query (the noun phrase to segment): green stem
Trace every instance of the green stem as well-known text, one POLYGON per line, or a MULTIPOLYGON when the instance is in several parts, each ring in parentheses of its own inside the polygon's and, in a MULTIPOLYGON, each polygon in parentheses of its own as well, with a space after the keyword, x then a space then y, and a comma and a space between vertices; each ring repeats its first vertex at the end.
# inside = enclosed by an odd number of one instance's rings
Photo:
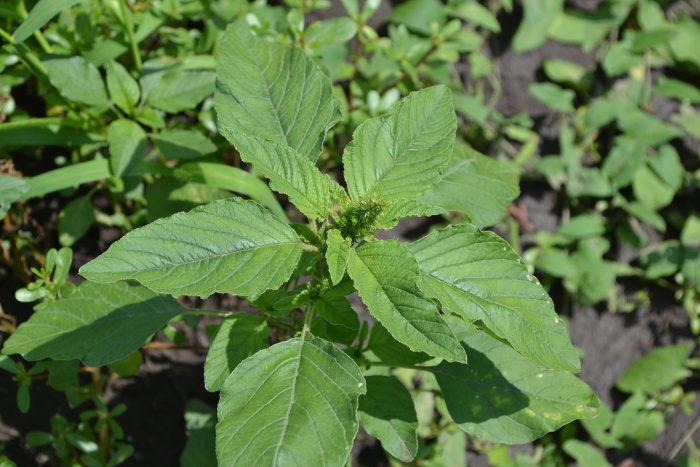
POLYGON ((124 1, 120 1, 120 8, 123 16, 127 34, 128 35, 131 52, 133 58, 136 71, 140 73, 142 66, 142 62, 139 49, 138 48, 138 44, 135 38, 133 24, 131 16, 129 11, 127 11, 126 6, 124 1))
POLYGON ((303 333, 305 333, 309 331, 313 322, 313 320, 315 316, 315 312, 313 302, 306 307, 304 314, 304 328, 303 333))

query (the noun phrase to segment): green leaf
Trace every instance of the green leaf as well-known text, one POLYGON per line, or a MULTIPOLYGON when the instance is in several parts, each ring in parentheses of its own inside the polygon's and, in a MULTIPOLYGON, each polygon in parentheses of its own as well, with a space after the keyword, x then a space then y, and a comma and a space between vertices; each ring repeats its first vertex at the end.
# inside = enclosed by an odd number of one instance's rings
POLYGON ((274 214, 281 219, 287 221, 287 216, 267 184, 251 173, 239 168, 211 162, 191 162, 178 167, 187 175, 187 179, 193 182, 202 183, 215 188, 221 188, 239 193, 249 197, 266 207, 274 214))
POLYGON ((430 22, 435 21, 439 24, 444 23, 447 11, 445 5, 437 0, 410 0, 397 6, 393 11, 389 19, 391 22, 405 26, 417 32, 428 35, 431 33, 430 26, 430 22))
POLYGON ((181 211, 188 211, 201 205, 232 196, 230 192, 199 183, 182 181, 172 177, 163 177, 146 186, 144 190, 144 196, 148 207, 146 217, 149 222, 172 215, 181 211))
POLYGON ((357 31, 357 27, 355 23, 351 18, 344 17, 334 18, 326 20, 314 22, 305 30, 306 47, 318 53, 324 49, 339 44, 345 44, 351 40, 355 35, 357 31))
POLYGON ((680 237, 681 242, 684 246, 691 247, 696 246, 700 246, 700 215, 694 213, 688 217, 682 229, 680 237))
POLYGON ((258 39, 242 22, 228 27, 219 46, 217 59, 218 73, 216 84, 215 104, 220 133, 230 139, 234 133, 255 136, 290 147, 313 162, 318 158, 325 135, 332 124, 341 118, 338 100, 332 89, 331 83, 304 50, 258 39))
POLYGON ((151 336, 171 319, 185 310, 173 297, 159 295, 131 281, 124 281, 112 284, 83 283, 72 296, 37 305, 29 320, 18 327, 16 332, 6 341, 2 352, 6 354, 21 354, 26 359, 32 361, 48 358, 59 360, 80 359, 85 365, 96 367, 108 364, 124 358, 143 345, 151 336))
POLYGON ((137 82, 119 62, 112 61, 105 64, 106 74, 106 82, 108 91, 113 102, 127 113, 131 114, 138 103, 140 96, 140 88, 137 82))
POLYGON ((469 356, 469 365, 444 362, 431 370, 435 375, 450 415, 463 431, 490 442, 513 444, 520 444, 532 441, 576 419, 596 417, 599 401, 591 389, 573 374, 564 371, 543 369, 516 352, 510 347, 474 326, 452 316, 449 321, 457 335, 461 340, 469 356))
POLYGON ((356 333, 360 328, 360 323, 357 313, 353 308, 350 302, 345 296, 336 294, 332 292, 324 295, 319 298, 314 300, 315 311, 330 324, 336 326, 343 326, 356 333))
POLYGON ((583 80, 586 74, 586 69, 581 65, 577 63, 569 61, 557 59, 543 60, 543 69, 550 80, 558 82, 577 84, 583 80))
POLYGON ((682 182, 684 170, 677 152, 671 146, 665 145, 659 151, 656 157, 650 157, 645 165, 641 166, 635 173, 632 183, 632 187, 635 197, 642 203, 652 209, 658 209, 671 203, 675 196, 677 190, 682 186, 682 182))
POLYGON ((529 86, 528 91, 530 94, 553 110, 565 113, 572 113, 576 110, 573 105, 573 100, 575 97, 575 92, 570 89, 565 89, 553 83, 534 83, 529 86))
POLYGON ((631 108, 620 114, 618 121, 621 130, 625 132, 625 137, 636 140, 649 146, 656 146, 674 138, 682 136, 682 132, 677 128, 642 110, 631 108))
POLYGON ((36 31, 42 27, 52 18, 62 10, 70 7, 80 2, 80 0, 40 0, 34 6, 20 26, 16 29, 12 36, 16 44, 20 43, 32 35, 36 31))
POLYGON ((254 465, 344 466, 358 429, 357 413, 358 397, 366 392, 364 379, 354 361, 338 348, 321 339, 304 332, 301 337, 288 340, 261 351, 240 363, 223 385, 219 402, 216 447, 220 465, 248 467, 254 465))
POLYGON ((343 161, 349 194, 355 202, 376 195, 391 201, 415 198, 431 189, 438 182, 441 173, 449 161, 455 139, 456 119, 449 89, 441 85, 414 92, 394 106, 389 115, 368 120, 359 126, 353 135, 353 141, 345 147, 343 161))
MULTIPOLYGON (((135 351, 125 358, 112 363, 108 365, 109 369, 120 376, 125 377, 133 376, 137 374, 143 362, 143 357, 139 351, 135 351)), ((76 368, 76 375, 77 373, 77 366, 76 368)))
POLYGON ((259 351, 269 347, 270 332, 266 322, 260 317, 244 313, 233 313, 225 318, 212 337, 210 349, 204 365, 204 376, 205 388, 209 391, 218 391, 232 372, 240 362, 259 351))
POLYGON ((327 249, 325 254, 332 282, 334 285, 339 283, 344 276, 350 253, 351 245, 351 239, 343 238, 338 230, 332 229, 327 234, 327 249))
POLYGON ((666 426, 665 416, 661 411, 648 409, 648 398, 640 391, 636 391, 631 397, 624 402, 617 412, 611 431, 611 435, 616 439, 622 441, 622 445, 619 450, 625 452, 639 446, 645 442, 655 438, 663 431, 666 426))
POLYGON ((279 287, 292 273, 300 258, 303 244, 295 232, 287 225, 256 203, 238 198, 229 198, 198 207, 187 213, 179 213, 130 232, 112 245, 107 251, 80 269, 80 275, 98 282, 113 282, 126 279, 134 279, 155 291, 177 295, 197 295, 205 298, 216 291, 246 296, 254 299, 267 289, 279 287))
POLYGON ((214 84, 216 77, 216 73, 212 71, 195 71, 174 69, 164 73, 151 90, 146 99, 146 104, 169 113, 176 113, 192 109, 208 96, 214 92, 214 84))
POLYGON ((105 159, 97 159, 80 163, 48 171, 26 180, 29 184, 30 190, 23 195, 22 199, 29 199, 47 194, 56 191, 86 183, 91 182, 110 177, 109 161, 105 159))
POLYGON ((170 130, 153 134, 149 137, 166 160, 182 159, 195 159, 216 152, 217 146, 200 132, 195 130, 170 130))
POLYGON ((278 192, 287 194, 291 202, 303 213, 308 217, 314 219, 324 219, 330 214, 331 190, 329 178, 318 170, 310 160, 306 158, 290 147, 260 138, 243 134, 232 134, 231 138, 244 161, 252 163, 254 168, 270 180, 270 187, 278 192))
POLYGON ((653 92, 664 97, 683 101, 686 100, 692 104, 700 104, 700 89, 697 87, 682 81, 667 77, 663 75, 659 75, 657 79, 657 86, 653 88, 653 92))
POLYGON ((359 399, 359 419, 360 423, 370 435, 379 439, 384 449, 393 456, 403 462, 410 462, 415 458, 418 448, 416 430, 419 425, 411 395, 402 383, 393 377, 375 375, 366 377, 367 393, 359 399))
POLYGON ((433 190, 421 197, 421 201, 448 209, 462 212, 466 214, 471 222, 479 227, 484 227, 492 225, 502 219, 506 212, 507 208, 519 194, 519 171, 514 167, 503 162, 491 159, 477 152, 467 145, 460 143, 455 145, 453 153, 440 181, 433 190))
POLYGON ((59 242, 64 246, 71 246, 77 241, 85 235, 92 225, 95 219, 94 211, 90 195, 86 195, 75 199, 70 202, 60 211, 58 223, 59 242))
POLYGON ((497 19, 491 11, 486 7, 474 1, 468 1, 459 3, 452 7, 450 11, 451 15, 457 16, 475 24, 482 26, 489 31, 497 33, 501 31, 500 25, 497 19))
POLYGON ((51 84, 66 98, 72 101, 81 103, 98 108, 98 110, 106 109, 109 105, 109 101, 103 80, 97 68, 79 56, 73 57, 52 57, 42 60, 42 64, 46 66, 51 84))
POLYGON ((488 329, 499 337, 508 341, 513 348, 542 367, 570 371, 580 371, 580 362, 567 334, 565 323, 558 318, 550 298, 534 276, 528 273, 527 267, 507 243, 492 232, 482 232, 472 225, 462 224, 435 232, 408 246, 418 262, 422 278, 420 284, 421 289, 432 298, 439 301, 443 310, 460 316, 469 321, 481 320, 488 329))
POLYGON ((565 223, 560 226, 557 230, 556 235, 565 237, 564 241, 572 241, 594 236, 603 235, 605 231, 604 218, 600 213, 594 213, 592 214, 584 214, 572 217, 565 223))
POLYGON ((380 321, 393 337, 414 351, 422 351, 430 355, 451 361, 466 362, 466 356, 451 331, 438 312, 434 304, 418 289, 419 273, 416 261, 405 246, 393 241, 378 241, 363 246, 351 252, 348 264, 348 271, 360 296, 368 307, 371 314, 380 321))
POLYGON ((4 217, 13 202, 20 200, 22 197, 30 188, 29 184, 20 178, 12 176, 4 176, 0 176, 0 219, 4 217))
POLYGON ((609 467, 611 466, 603 452, 587 443, 576 439, 569 439, 563 443, 562 447, 565 453, 572 457, 580 466, 590 466, 609 467))
POLYGON ((687 343, 677 345, 657 348, 634 362, 619 379, 616 386, 620 391, 630 393, 639 391, 652 395, 657 394, 661 391, 669 389, 676 384, 681 382, 690 376, 691 372, 686 366, 686 361, 690 356, 692 345, 687 343))
POLYGON ((380 359, 384 363, 388 365, 401 367, 404 366, 412 366, 430 360, 430 356, 422 352, 412 352, 409 348, 392 337, 380 322, 374 322, 368 343, 368 346, 372 353, 380 359))
POLYGON ((420 201, 409 199, 402 199, 390 203, 383 209, 376 225, 377 229, 381 229, 388 230, 392 228, 397 224, 399 220, 408 218, 439 215, 447 213, 447 209, 433 204, 428 204, 420 201))
POLYGON ((632 4, 625 2, 605 2, 595 11, 591 12, 576 10, 563 10, 548 29, 549 37, 561 42, 569 44, 580 44, 585 52, 589 51, 603 43, 610 32, 615 28, 621 26, 622 22, 628 17, 632 4))
POLYGON ((523 52, 535 49, 542 45, 547 38, 548 30, 563 10, 563 0, 523 0, 523 19, 512 40, 513 48, 515 52, 523 52))
POLYGON ((76 123, 64 119, 50 118, 32 118, 4 123, 0 126, 0 138, 4 146, 35 146, 39 145, 73 147, 89 144, 99 143, 103 141, 103 137, 97 134, 84 132, 70 127, 76 123))
POLYGON ((113 175, 120 178, 128 168, 134 163, 141 159, 146 148, 147 142, 147 138, 146 134, 140 126, 132 120, 120 119, 112 122, 108 128, 108 141, 110 153, 110 165, 113 175))

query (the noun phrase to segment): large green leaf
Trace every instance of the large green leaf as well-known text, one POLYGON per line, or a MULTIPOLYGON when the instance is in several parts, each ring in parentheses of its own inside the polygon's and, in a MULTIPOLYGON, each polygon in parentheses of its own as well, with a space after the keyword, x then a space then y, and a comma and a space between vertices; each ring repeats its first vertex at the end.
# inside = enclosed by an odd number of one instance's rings
POLYGON ((206 389, 210 391, 218 391, 231 373, 240 362, 259 351, 268 347, 270 334, 267 324, 263 319, 257 316, 245 313, 233 313, 225 318, 212 337, 210 349, 204 367, 204 380, 206 389))
POLYGON ((379 320, 395 339, 417 352, 421 351, 433 356, 451 361, 466 362, 466 355, 447 324, 443 320, 435 306, 419 289, 417 283, 420 279, 418 267, 415 260, 405 246, 394 241, 377 241, 363 246, 351 252, 348 264, 348 271, 359 294, 367 306, 371 314, 379 320))
POLYGON ((135 121, 124 119, 120 119, 112 122, 108 128, 108 141, 110 153, 110 167, 114 176, 121 177, 130 165, 136 162, 142 157, 147 145, 146 134, 140 126, 135 121))
POLYGON ((536 279, 531 275, 516 252, 503 240, 491 232, 483 232, 474 226, 465 224, 451 227, 433 233, 408 246, 418 262, 422 278, 419 286, 429 296, 439 301, 444 311, 456 314, 469 321, 479 320, 498 337, 505 339, 520 353, 543 367, 577 372, 580 367, 579 359, 568 337, 565 324, 557 316, 550 298, 536 279))
POLYGON ((69 57, 58 57, 52 56, 41 61, 47 68, 50 82, 59 91, 61 95, 72 101, 81 103, 101 109, 106 109, 109 104, 109 100, 102 77, 95 66, 87 62, 81 56, 69 57))
POLYGON ((4 176, 0 176, 0 218, 4 217, 10 206, 14 202, 19 200, 30 188, 27 182, 18 177, 10 176, 4 176))
POLYGON ((98 282, 113 282, 126 279, 134 279, 155 291, 177 295, 196 295, 205 297, 215 292, 224 292, 247 296, 254 299, 267 289, 277 287, 290 277, 300 258, 303 244, 295 232, 289 226, 256 203, 238 198, 228 198, 162 219, 130 232, 97 258, 81 268, 80 275, 98 282))
POLYGON ((41 0, 34 5, 26 18, 13 34, 13 38, 16 44, 23 41, 33 34, 37 30, 44 26, 47 22, 62 10, 71 7, 81 0, 41 0))
POLYGON ((328 178, 319 171, 310 160, 306 158, 290 147, 260 138, 243 134, 237 134, 232 138, 243 160, 252 163, 254 168, 270 180, 270 186, 276 191, 288 195, 290 201, 303 213, 308 217, 324 219, 330 214, 331 194, 331 188, 328 178))
POLYGON ((279 343, 241 362, 223 385, 218 410, 217 438, 216 447, 220 465, 248 467, 255 465, 280 466, 344 466, 359 426, 357 417, 358 397, 366 391, 364 378, 353 360, 332 344, 305 332, 299 337, 279 343))
POLYGON ((436 86, 412 93, 396 105, 389 115, 368 120, 358 127, 353 136, 353 140, 345 149, 343 160, 348 190, 353 200, 357 201, 374 195, 392 201, 403 199, 412 199, 430 190, 437 182, 450 157, 455 137, 456 118, 449 89, 444 86, 436 86))
POLYGON ((38 305, 29 320, 18 327, 15 333, 8 339, 3 348, 5 354, 22 354, 26 360, 39 360, 45 358, 60 360, 80 359, 85 365, 96 367, 108 364, 124 358, 140 347, 172 318, 186 310, 172 297, 159 295, 131 280, 111 284, 83 283, 72 296, 38 305))
POLYGON ((449 413, 457 424, 466 432, 490 442, 516 444, 529 442, 576 419, 596 417, 599 403, 593 391, 573 374, 563 371, 543 369, 516 352, 510 347, 472 325, 452 316, 449 320, 469 355, 469 365, 443 362, 432 370, 443 394, 449 413))
POLYGON ((326 132, 330 126, 341 118, 338 101, 330 82, 310 57, 301 49, 282 45, 257 38, 244 23, 238 22, 228 27, 219 46, 217 60, 218 72, 216 84, 215 104, 220 132, 230 140, 234 133, 256 136, 290 147, 313 162, 318 158, 326 132))
POLYGON ((360 424, 366 429, 368 433, 381 441, 383 448, 393 456, 404 462, 410 462, 415 457, 418 447, 418 442, 416 432, 418 421, 413 401, 411 395, 402 383, 394 377, 376 375, 366 377, 367 393, 359 399, 359 408, 360 424))
POLYGON ((471 222, 480 228, 492 225, 502 219, 506 212, 507 208, 519 194, 519 171, 506 163, 491 159, 479 153, 464 143, 455 144, 453 153, 440 181, 433 190, 424 195, 420 201, 442 207, 446 209, 460 211, 466 214, 471 222))

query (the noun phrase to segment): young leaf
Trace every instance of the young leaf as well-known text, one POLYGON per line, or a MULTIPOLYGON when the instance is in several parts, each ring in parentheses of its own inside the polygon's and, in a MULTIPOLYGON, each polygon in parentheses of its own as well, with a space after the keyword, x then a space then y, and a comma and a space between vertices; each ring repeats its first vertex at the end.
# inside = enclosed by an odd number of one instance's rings
POLYGON ((389 201, 412 199, 432 189, 449 160, 455 138, 456 124, 456 115, 452 106, 451 93, 447 87, 441 85, 414 92, 398 103, 388 116, 368 120, 358 127, 353 136, 353 140, 345 149, 343 160, 348 190, 352 199, 356 201, 376 195, 389 201))
POLYGON ((409 462, 413 460, 418 450, 418 443, 416 431, 418 425, 418 421, 411 395, 400 381, 392 377, 375 375, 366 377, 367 393, 359 399, 359 417, 360 423, 369 434, 379 439, 384 449, 402 462, 409 462))
POLYGON ((218 410, 217 439, 216 445, 219 462, 229 466, 275 465, 326 466, 340 466, 345 464, 358 428, 357 413, 358 397, 366 392, 364 378, 353 360, 332 344, 305 332, 301 337, 282 342, 259 352, 240 363, 223 385, 218 410))
POLYGON ((110 96, 114 103, 130 115, 140 99, 140 88, 136 81, 120 63, 112 61, 105 64, 106 74, 106 83, 110 96))
POLYGON ((328 79, 309 56, 299 48, 285 46, 257 38, 244 24, 239 22, 228 27, 219 46, 217 59, 218 71, 216 84, 215 105, 218 115, 219 130, 229 140, 233 134, 244 134, 258 137, 290 147, 314 163, 318 157, 327 129, 341 118, 338 100, 328 79))
POLYGON ((466 362, 466 355, 447 324, 443 321, 434 304, 418 289, 419 273, 416 261, 405 246, 393 241, 380 241, 364 245, 350 253, 348 271, 361 297, 370 311, 398 341, 404 344, 414 351, 421 351, 449 361, 466 362))
POLYGON ((232 313, 219 326, 211 341, 211 346, 204 365, 204 374, 205 388, 209 391, 218 391, 231 373, 240 362, 270 345, 268 341, 270 335, 268 326, 262 318, 245 313, 232 313))
POLYGON ((238 198, 228 198, 159 220, 130 232, 97 258, 81 268, 80 275, 98 282, 113 282, 126 279, 134 279, 155 291, 177 295, 198 295, 204 298, 215 292, 225 292, 255 298, 268 288, 276 288, 289 278, 300 258, 303 244, 293 229, 256 203, 238 198))
POLYGON ((218 148, 212 142, 199 131, 189 130, 170 130, 151 135, 151 139, 163 156, 168 160, 181 159, 195 159, 215 152, 218 148))
POLYGON ((20 178, 12 176, 0 176, 0 218, 3 218, 13 202, 18 201, 30 188, 29 184, 20 178))
POLYGON ((334 285, 339 283, 344 276, 351 248, 351 243, 349 239, 343 238, 338 230, 333 229, 328 232, 327 237, 327 242, 326 259, 329 269, 332 282, 334 285))
POLYGON ((450 316, 448 320, 465 347, 469 356, 469 365, 443 362, 432 370, 440 387, 450 414, 459 427, 468 433, 490 442, 514 444, 520 444, 532 441, 576 419, 593 417, 597 416, 598 399, 590 388, 573 374, 562 371, 543 369, 517 353, 510 347, 465 321, 450 316))
POLYGON ((331 188, 328 181, 328 177, 322 174, 309 159, 305 158, 296 151, 288 146, 256 137, 237 133, 230 133, 230 139, 234 142, 244 161, 252 163, 253 167, 269 179, 271 188, 281 193, 287 194, 291 202, 303 213, 308 217, 314 219, 325 219, 330 213, 329 209, 331 202, 331 188))
POLYGON ((145 151, 147 142, 146 138, 146 134, 138 124, 131 120, 120 119, 112 122, 108 128, 108 140, 110 152, 110 164, 113 176, 121 177, 128 167, 140 159, 145 151))
POLYGON ((49 358, 60 360, 79 359, 86 365, 95 367, 105 365, 124 358, 143 345, 151 336, 171 319, 185 310, 173 297, 159 295, 131 280, 111 284, 83 283, 72 296, 37 305, 30 319, 18 327, 16 332, 7 340, 2 351, 5 354, 22 354, 24 358, 31 361, 49 358))
POLYGON ((106 109, 109 104, 109 100, 102 77, 95 66, 87 62, 81 56, 69 57, 51 57, 41 61, 46 66, 51 84, 59 91, 61 95, 72 101, 81 103, 101 109, 106 109))
POLYGON ((71 7, 81 0, 41 0, 34 5, 27 17, 15 31, 12 37, 16 43, 22 42, 33 34, 37 30, 44 26, 47 22, 62 10, 71 7))
POLYGON ((538 281, 529 273, 519 257, 506 242, 491 232, 482 232, 473 225, 463 224, 435 232, 412 244, 408 248, 417 260, 422 276, 419 286, 427 295, 439 301, 444 311, 456 314, 469 321, 481 320, 489 330, 510 343, 515 350, 545 368, 579 371, 580 365, 579 359, 569 339, 565 325, 557 316, 550 299, 538 281))
POLYGON ((478 227, 484 227, 492 225, 502 219, 506 212, 507 208, 519 194, 519 171, 507 164, 487 157, 479 153, 464 143, 455 144, 453 153, 448 164, 439 182, 434 189, 421 197, 420 201, 442 207, 446 209, 460 211, 466 214, 471 222, 478 227))

